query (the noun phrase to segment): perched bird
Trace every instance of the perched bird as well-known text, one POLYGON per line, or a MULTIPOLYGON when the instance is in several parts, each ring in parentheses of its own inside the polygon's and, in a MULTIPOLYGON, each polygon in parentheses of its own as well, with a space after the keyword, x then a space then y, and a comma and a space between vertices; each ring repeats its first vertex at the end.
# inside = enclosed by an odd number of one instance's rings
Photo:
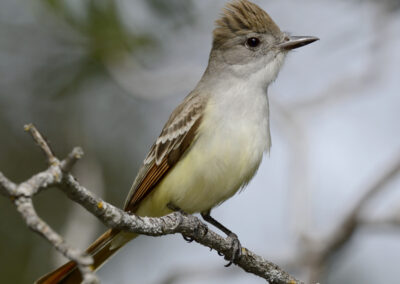
MULTIPOLYGON (((205 220, 222 230, 232 241, 232 262, 240 256, 241 250, 240 242, 235 234, 211 217, 210 213, 212 209, 232 196, 249 182, 256 172, 262 159, 264 153, 269 151, 271 144, 269 120, 268 86, 275 80, 289 51, 316 41, 316 37, 305 36, 295 37, 282 32, 266 12, 256 5, 246 0, 238 0, 227 4, 220 19, 216 21, 208 67, 196 87, 172 113, 158 138, 151 148, 138 173, 126 200, 124 208, 127 212, 141 216, 159 217, 168 214, 175 210, 180 210, 187 213, 200 213, 205 220)), ((138 235, 111 229, 106 232, 87 249, 87 253, 93 256, 95 270, 120 248, 138 235)), ((79 283, 81 276, 74 262, 68 263, 40 279, 35 283, 79 283)))

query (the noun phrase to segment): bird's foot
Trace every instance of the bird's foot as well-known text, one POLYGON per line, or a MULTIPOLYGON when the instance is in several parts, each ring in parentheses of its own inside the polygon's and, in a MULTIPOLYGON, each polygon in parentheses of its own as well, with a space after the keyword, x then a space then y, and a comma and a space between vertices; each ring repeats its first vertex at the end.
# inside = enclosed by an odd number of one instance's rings
MULTIPOLYGON (((194 230, 195 235, 199 235, 204 236, 208 233, 208 226, 200 221, 198 221, 198 225, 196 226, 195 231, 194 230)), ((171 210, 177 212, 178 212, 183 216, 192 216, 194 219, 195 217, 187 213, 180 208, 171 203, 170 203, 166 206, 171 210)), ((195 238, 182 235, 183 239, 189 243, 193 242, 195 238)))
MULTIPOLYGON (((194 235, 199 237, 200 238, 204 237, 208 232, 208 226, 199 220, 197 219, 197 224, 194 230, 194 235)), ((194 241, 194 239, 193 237, 183 236, 184 240, 190 243, 194 241)), ((193 218, 197 218, 196 217, 193 216, 193 218)))
POLYGON ((231 255, 230 259, 227 260, 229 261, 225 266, 225 267, 229 267, 230 266, 241 257, 242 253, 242 247, 239 240, 237 235, 231 232, 227 237, 228 240, 231 244, 231 255))
POLYGON ((195 240, 191 237, 189 237, 182 235, 183 238, 186 242, 191 243, 195 240))

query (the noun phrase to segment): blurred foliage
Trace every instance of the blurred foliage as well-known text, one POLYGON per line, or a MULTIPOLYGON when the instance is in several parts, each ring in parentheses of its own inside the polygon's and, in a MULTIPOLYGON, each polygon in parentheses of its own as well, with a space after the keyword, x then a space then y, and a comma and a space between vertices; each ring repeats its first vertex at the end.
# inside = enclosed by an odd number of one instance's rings
POLYGON ((159 16, 165 18, 174 18, 175 26, 178 27, 184 24, 188 24, 189 23, 193 24, 195 20, 194 13, 193 14, 194 8, 194 3, 191 1, 171 0, 167 1, 163 0, 149 0, 144 2, 151 8, 149 9, 153 10, 159 16))
MULTIPOLYGON (((136 101, 133 96, 124 96, 125 92, 113 79, 108 72, 108 64, 117 64, 138 51, 144 50, 156 54, 162 47, 155 35, 154 27, 139 31, 124 23, 119 2, 110 0, 84 0, 80 1, 56 0, 39 0, 29 3, 21 3, 8 0, 0 2, 0 57, 7 61, 0 61, 0 135, 1 139, 0 158, 0 170, 13 181, 22 181, 46 167, 42 155, 22 129, 23 123, 34 122, 49 139, 56 153, 62 158, 74 146, 83 146, 86 156, 84 160, 95 159, 102 171, 104 186, 107 190, 103 197, 120 206, 143 156, 143 150, 133 142, 134 129, 142 128, 142 112, 147 110, 147 102, 136 101), (120 119, 129 125, 132 132, 128 134, 126 128, 120 127, 120 119), (14 18, 3 17, 7 14, 15 13, 14 18), (102 124, 99 132, 94 126, 102 124)), ((29 232, 9 201, 4 198, 0 200, 0 222, 8 225, 0 227, 0 265, 1 283, 29 283, 50 268, 54 251, 43 239, 29 232)), ((40 214, 59 232, 66 222, 71 204, 59 190, 49 190, 34 200, 40 214)), ((172 1, 166 5, 158 1, 136 0, 142 2, 149 10, 149 17, 160 17, 173 28, 181 26, 193 16, 189 11, 192 7, 192 1, 172 1)))
MULTIPOLYGON (((59 64, 50 65, 44 64, 41 69, 40 77, 56 85, 51 88, 39 81, 37 93, 42 94, 49 93, 44 89, 55 91, 57 95, 73 94, 76 89, 84 81, 94 76, 104 72, 104 62, 121 60, 125 54, 135 52, 135 50, 145 48, 153 42, 151 36, 146 34, 137 33, 128 29, 123 23, 116 2, 108 0, 104 1, 92 0, 82 2, 79 15, 63 1, 57 0, 41 0, 47 7, 50 11, 56 15, 58 20, 64 22, 76 32, 76 36, 70 46, 83 51, 83 56, 76 58, 54 61, 59 64), (69 76, 59 76, 66 72, 69 76), (82 13, 85 17, 79 17, 82 13), (39 87, 46 86, 45 89, 39 87), (57 79, 61 77, 61 81, 57 79)), ((68 56, 74 56, 73 53, 68 56)))
POLYGON ((117 6, 116 2, 108 0, 106 1, 92 0, 83 2, 82 9, 84 9, 86 17, 82 18, 78 16, 61 1, 57 0, 42 0, 52 11, 58 14, 59 18, 64 20, 81 35, 87 39, 85 46, 88 52, 88 56, 96 60, 103 60, 111 58, 123 52, 131 52, 136 48, 141 48, 145 47, 152 42, 151 37, 145 34, 137 34, 132 31, 128 30, 122 22, 117 6))
MULTIPOLYGON (((75 37, 62 38, 63 33, 57 33, 55 40, 59 41, 61 36, 62 45, 65 46, 65 41, 68 42, 69 47, 81 51, 78 56, 73 52, 61 55, 70 58, 62 58, 57 54, 55 60, 50 60, 51 64, 45 63, 37 73, 35 93, 43 95, 53 94, 58 95, 74 94, 81 84, 88 79, 106 72, 104 64, 121 60, 127 55, 140 50, 150 50, 157 51, 162 44, 150 31, 138 32, 127 28, 123 22, 117 2, 110 0, 95 0, 83 1, 79 3, 79 13, 68 5, 68 1, 56 0, 40 0, 50 12, 56 16, 56 20, 61 24, 58 28, 71 28, 75 33, 75 37)), ((156 17, 162 17, 164 21, 172 24, 175 29, 186 24, 194 23, 193 1, 166 1, 154 0, 146 1, 142 0, 156 17)))
POLYGON ((391 12, 396 13, 400 10, 400 0, 372 0, 378 4, 383 6, 387 12, 391 12))

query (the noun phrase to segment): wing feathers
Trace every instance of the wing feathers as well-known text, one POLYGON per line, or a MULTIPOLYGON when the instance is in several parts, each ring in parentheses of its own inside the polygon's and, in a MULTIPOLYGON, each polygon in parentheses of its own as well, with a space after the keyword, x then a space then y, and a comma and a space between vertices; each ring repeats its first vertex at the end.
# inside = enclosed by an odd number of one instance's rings
POLYGON ((151 191, 165 175, 179 160, 190 146, 195 141, 198 127, 199 127, 205 106, 206 101, 204 96, 200 96, 192 93, 176 108, 165 125, 159 137, 156 142, 152 147, 143 164, 132 186, 131 190, 125 203, 125 211, 135 212, 137 206, 151 191))
POLYGON ((160 179, 160 178, 168 169, 168 165, 165 159, 164 162, 159 166, 153 166, 150 170, 147 175, 148 178, 143 181, 137 189, 131 199, 129 205, 130 203, 130 209, 126 211, 133 211, 134 209, 141 200, 149 193, 156 183, 156 181, 160 179))

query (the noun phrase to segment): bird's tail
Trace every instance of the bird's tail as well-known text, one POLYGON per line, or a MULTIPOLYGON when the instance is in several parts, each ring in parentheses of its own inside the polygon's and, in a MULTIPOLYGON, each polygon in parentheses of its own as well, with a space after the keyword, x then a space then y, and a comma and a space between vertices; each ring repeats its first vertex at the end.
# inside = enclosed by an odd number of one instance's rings
MULTIPOLYGON (((102 235, 93 243, 87 248, 86 253, 92 256, 94 260, 94 262, 92 266, 93 270, 97 269, 109 259, 116 251, 133 238, 138 235, 124 233, 119 231, 110 229, 102 235)), ((45 275, 36 281, 35 284, 53 284, 60 283, 64 284, 81 283, 82 279, 81 274, 75 262, 70 261, 57 269, 45 275)))

